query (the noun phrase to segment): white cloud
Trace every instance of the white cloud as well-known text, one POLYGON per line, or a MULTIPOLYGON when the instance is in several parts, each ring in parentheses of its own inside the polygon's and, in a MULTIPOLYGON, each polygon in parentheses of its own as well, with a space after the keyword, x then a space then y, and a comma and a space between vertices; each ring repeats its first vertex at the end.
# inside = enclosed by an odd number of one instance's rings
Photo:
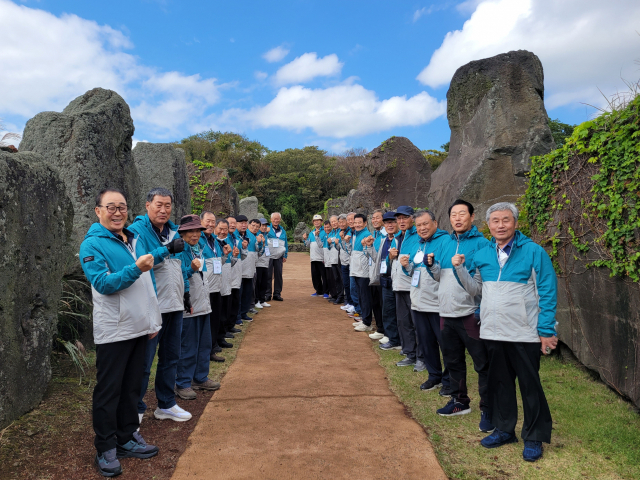
POLYGON ((263 57, 267 62, 272 63, 278 62, 284 59, 288 54, 290 50, 281 45, 270 50, 263 54, 263 57))
POLYGON ((268 76, 269 75, 265 72, 261 71, 255 71, 254 73, 254 77, 258 80, 262 81, 266 79, 268 76))
POLYGON ((146 140, 139 140, 134 137, 132 139, 132 148, 136 148, 134 147, 139 143, 150 143, 146 140))
POLYGON ((2 70, 0 77, 0 91, 3 95, 0 104, 0 115, 15 115, 28 118, 43 110, 61 110, 74 98, 95 87, 113 89, 129 100, 136 124, 146 124, 160 135, 170 135, 208 106, 218 101, 219 93, 215 79, 202 79, 199 75, 187 76, 178 72, 159 72, 140 63, 138 58, 124 51, 132 47, 130 40, 120 31, 73 15, 64 14, 59 17, 47 12, 18 5, 6 0, 0 0, 0 19, 4 20, 0 33, 0 63, 2 70))
POLYGON ((602 102, 598 87, 611 94, 620 84, 619 75, 637 81, 638 72, 634 62, 639 56, 640 38, 637 33, 640 4, 637 0, 621 0, 614 2, 604 2, 598 0, 471 0, 462 4, 467 7, 477 4, 474 12, 461 29, 447 33, 441 46, 434 52, 429 63, 417 77, 420 82, 433 88, 448 84, 457 68, 471 61, 489 57, 512 50, 525 49, 537 54, 545 70, 546 103, 549 108, 580 102, 602 102))
POLYGON ((398 96, 383 100, 378 99, 374 92, 356 84, 345 84, 323 89, 310 89, 299 85, 281 88, 275 98, 267 105, 247 110, 234 109, 224 112, 222 123, 244 123, 256 128, 278 127, 299 132, 310 127, 318 136, 341 138, 352 136, 359 136, 403 126, 415 126, 424 124, 444 114, 446 110, 446 102, 438 100, 423 92, 412 97, 398 96))
POLYGON ((282 85, 294 83, 301 83, 309 81, 316 77, 323 76, 334 76, 339 75, 344 64, 339 61, 336 54, 331 54, 319 59, 316 52, 310 53, 306 53, 280 68, 275 75, 275 80, 278 85, 282 85))

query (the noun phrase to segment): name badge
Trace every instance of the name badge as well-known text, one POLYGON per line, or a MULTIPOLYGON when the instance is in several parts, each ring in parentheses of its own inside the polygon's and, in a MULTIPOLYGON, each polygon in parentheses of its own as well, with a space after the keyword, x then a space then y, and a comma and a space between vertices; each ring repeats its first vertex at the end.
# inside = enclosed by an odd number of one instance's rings
POLYGON ((213 262, 213 273, 216 274, 221 274, 222 272, 222 264, 220 259, 214 259, 213 262))
POLYGON ((387 265, 386 261, 382 261, 380 265, 380 274, 387 274, 387 265))
POLYGON ((412 279, 411 286, 416 287, 418 287, 420 278, 420 275, 421 271, 419 270, 415 270, 417 271, 414 271, 412 279))
POLYGON ((265 246, 264 252, 265 256, 269 257, 270 255, 270 251, 268 246, 265 246))
POLYGON ((369 257, 369 266, 372 266, 372 259, 373 258, 369 257))
POLYGON ((273 247, 275 248, 279 247, 279 239, 273 239, 273 247))
POLYGON ((424 257, 424 253, 422 251, 418 251, 414 257, 414 262, 415 264, 419 264, 423 262, 424 257))

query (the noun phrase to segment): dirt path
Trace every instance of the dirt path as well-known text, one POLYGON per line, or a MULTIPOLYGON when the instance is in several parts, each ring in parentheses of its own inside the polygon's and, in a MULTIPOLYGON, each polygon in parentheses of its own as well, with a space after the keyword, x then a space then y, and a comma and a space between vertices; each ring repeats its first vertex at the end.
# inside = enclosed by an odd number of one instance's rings
POLYGON ((222 381, 222 388, 213 396, 189 439, 189 445, 179 461, 173 479, 341 479, 446 479, 422 427, 405 415, 403 406, 390 391, 382 368, 366 334, 354 332, 350 322, 341 310, 321 299, 310 297, 312 292, 308 254, 292 253, 284 267, 284 302, 272 302, 272 308, 261 311, 243 342, 236 360, 222 381))

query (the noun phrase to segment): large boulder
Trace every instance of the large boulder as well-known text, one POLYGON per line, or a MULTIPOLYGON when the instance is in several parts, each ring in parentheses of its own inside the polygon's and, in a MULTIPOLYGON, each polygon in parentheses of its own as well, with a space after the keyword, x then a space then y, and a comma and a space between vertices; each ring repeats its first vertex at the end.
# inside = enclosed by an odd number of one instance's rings
POLYGON ((519 50, 472 62, 459 68, 454 74, 447 95, 447 115, 451 133, 449 156, 433 174, 429 198, 429 204, 437 215, 441 228, 448 229, 450 225, 447 213, 448 206, 459 197, 472 203, 476 210, 476 225, 482 226, 487 208, 496 202, 505 201, 515 202, 526 190, 526 174, 530 169, 530 157, 547 153, 556 147, 548 123, 548 118, 544 105, 543 67, 537 56, 530 52, 519 50))
POLYGON ((66 193, 66 187, 56 171, 46 164, 41 156, 33 153, 0 153, 0 236, 3 246, 3 254, 0 258, 0 430, 16 418, 38 405, 44 394, 51 375, 50 359, 52 340, 55 331, 61 293, 61 282, 67 259, 74 218, 72 203, 66 193))
POLYGON ((146 202, 146 194, 155 187, 164 187, 173 193, 174 199, 171 220, 178 223, 181 217, 191 213, 191 196, 184 149, 176 148, 171 144, 138 142, 132 152, 133 158, 138 171, 141 187, 139 195, 139 201, 143 206, 146 202))
POLYGON ((251 196, 239 200, 238 215, 244 215, 250 220, 255 219, 264 218, 263 214, 259 212, 258 208, 259 204, 257 197, 251 196))
POLYGON ((303 236, 306 232, 307 236, 311 231, 309 227, 303 222, 299 222, 295 228, 294 233, 294 241, 298 243, 302 243, 304 240, 303 236))
POLYGON ((225 217, 231 215, 237 215, 239 210, 239 197, 237 192, 231 184, 228 172, 226 169, 216 167, 208 168, 197 166, 190 162, 187 165, 187 172, 190 183, 191 195, 194 213, 199 213, 204 210, 213 212, 217 217, 225 217))
POLYGON ((141 186, 131 152, 134 127, 129 107, 120 95, 110 90, 95 88, 72 101, 61 113, 53 112, 40 113, 27 122, 19 150, 36 152, 42 155, 39 159, 56 168, 66 187, 67 194, 73 203, 74 217, 72 244, 74 253, 79 252, 79 246, 91 224, 97 220, 94 210, 96 196, 102 188, 113 187, 123 190, 128 198, 130 220, 143 211, 139 196, 141 186))

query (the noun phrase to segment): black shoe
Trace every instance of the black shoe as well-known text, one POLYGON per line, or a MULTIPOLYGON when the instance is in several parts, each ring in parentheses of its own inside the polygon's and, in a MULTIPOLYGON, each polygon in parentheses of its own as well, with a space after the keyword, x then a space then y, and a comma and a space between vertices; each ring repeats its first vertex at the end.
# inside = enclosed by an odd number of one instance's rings
POLYGON ((230 331, 230 333, 238 333, 242 332, 242 330, 237 328, 232 328, 230 331))
POLYGON ((423 383, 419 388, 423 391, 429 391, 437 389, 437 388, 442 386, 441 381, 437 381, 429 379, 423 383))
POLYGON ((222 348, 216 343, 214 347, 212 349, 212 353, 220 353, 222 350, 222 348))
POLYGON ((210 361, 218 362, 220 363, 225 362, 225 358, 217 355, 215 353, 211 353, 210 356, 210 361))
POLYGON ((136 458, 145 459, 150 458, 158 454, 159 450, 156 446, 147 444, 138 431, 133 433, 133 437, 130 441, 123 445, 117 444, 116 449, 118 458, 136 458))
POLYGON ((273 296, 273 300, 276 301, 283 301, 283 298, 280 296, 273 296))
POLYGON ((266 297, 265 302, 267 302, 271 301, 271 297, 269 296, 270 297, 266 297))
POLYGON ((342 300, 338 298, 334 303, 337 305, 340 304, 344 304, 344 300, 342 300))
POLYGON ((234 334, 233 334, 229 332, 228 331, 225 335, 225 339, 231 339, 235 338, 234 334))
POLYGON ((443 386, 440 391, 439 394, 439 395, 444 397, 451 396, 452 392, 453 392, 452 388, 447 386, 443 386))
POLYGON ((233 348, 233 344, 226 341, 218 341, 218 345, 222 348, 233 348))

